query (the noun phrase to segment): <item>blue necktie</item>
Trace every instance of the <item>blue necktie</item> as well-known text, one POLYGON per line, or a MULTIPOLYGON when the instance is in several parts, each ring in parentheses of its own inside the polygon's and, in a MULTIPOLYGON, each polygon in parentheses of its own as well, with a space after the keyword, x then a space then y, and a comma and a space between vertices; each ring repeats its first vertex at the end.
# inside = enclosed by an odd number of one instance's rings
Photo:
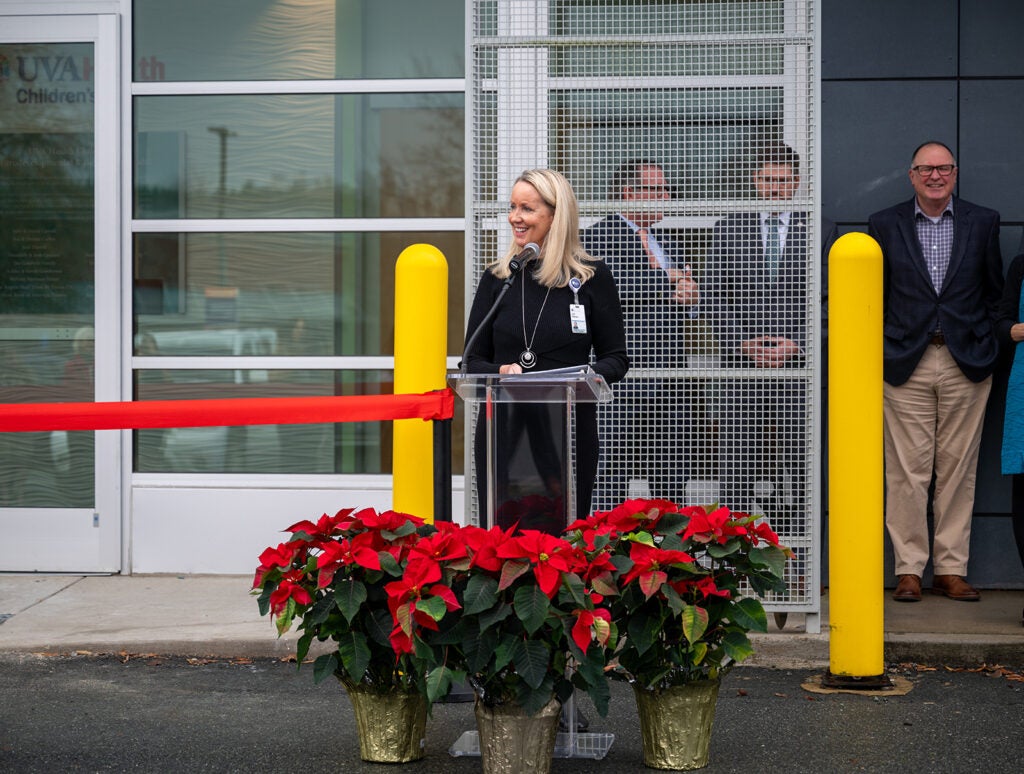
POLYGON ((767 239, 765 251, 765 263, 770 278, 773 283, 777 280, 781 256, 781 248, 780 231, 781 221, 779 217, 771 215, 766 219, 767 233, 767 239))

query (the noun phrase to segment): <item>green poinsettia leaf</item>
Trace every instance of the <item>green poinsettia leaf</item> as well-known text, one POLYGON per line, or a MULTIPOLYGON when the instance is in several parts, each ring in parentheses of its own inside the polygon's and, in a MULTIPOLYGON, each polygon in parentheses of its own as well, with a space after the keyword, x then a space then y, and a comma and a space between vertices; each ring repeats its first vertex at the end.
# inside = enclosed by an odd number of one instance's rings
MULTIPOLYGON (((537 713, 550 701, 556 690, 555 679, 548 675, 538 687, 534 688, 521 681, 517 684, 515 702, 528 714, 532 715, 537 713)), ((571 692, 571 684, 564 680, 561 682, 567 685, 566 696, 571 692)))
POLYGON ((425 599, 421 599, 416 602, 416 609, 428 615, 435 621, 440 621, 445 615, 447 611, 447 607, 443 598, 437 596, 433 596, 425 599))
POLYGON ((683 634, 688 642, 694 645, 702 638, 707 629, 709 621, 709 615, 707 610, 701 607, 693 605, 685 605, 680 617, 682 625, 683 634))
POLYGON ((391 553, 384 551, 379 551, 378 553, 380 560, 381 570, 389 575, 393 577, 401 577, 403 573, 401 566, 391 553))
POLYGON ((540 688, 547 673, 551 653, 548 644, 539 640, 520 640, 516 641, 512 649, 512 662, 517 673, 527 685, 534 689, 540 688))
POLYGON ((490 657, 488 654, 493 654, 494 661, 493 668, 494 673, 499 672, 512 662, 515 647, 521 640, 500 640, 492 650, 487 653, 481 654, 483 658, 481 667, 474 671, 482 671, 484 666, 488 664, 490 657))
POLYGON ((336 651, 328 654, 324 654, 318 657, 314 662, 313 669, 314 683, 318 684, 335 673, 339 664, 336 651))
POLYGON ((428 671, 425 681, 428 702, 432 703, 446 696, 449 692, 454 681, 464 679, 464 672, 461 676, 449 667, 444 664, 428 671))
POLYGON ((512 615, 513 611, 512 606, 505 603, 503 603, 492 609, 487 610, 479 616, 479 623, 480 631, 485 631, 496 626, 512 615))
POLYGON ((477 614, 493 607, 497 601, 498 583, 496 579, 479 575, 472 575, 467 583, 463 602, 463 613, 469 615, 477 614))
POLYGON ((333 595, 325 594, 316 600, 304 617, 304 623, 306 627, 315 627, 325 622, 336 608, 336 603, 333 595))
POLYGON ((340 657, 342 666, 350 678, 356 682, 361 681, 370 663, 371 653, 366 637, 362 632, 354 631, 348 633, 337 639, 338 647, 338 653, 340 657))
POLYGON ((381 534, 384 538, 390 542, 394 542, 395 540, 415 533, 419 528, 413 521, 407 520, 394 529, 388 530, 383 530, 381 534))
POLYGON ((670 609, 675 616, 680 616, 685 606, 685 603, 674 588, 667 584, 662 587, 662 593, 665 598, 670 609))
POLYGON ((677 535, 684 530, 690 524, 690 517, 684 514, 678 513, 664 513, 658 522, 656 531, 667 539, 671 536, 677 535))
POLYGON ((725 652, 733 661, 738 662, 742 661, 752 655, 754 651, 749 639, 745 633, 731 629, 722 639, 722 646, 725 652))
POLYGON ((732 622, 743 629, 763 632, 767 632, 767 616, 760 601, 752 597, 739 598, 733 605, 730 615, 732 622))
POLYGON ((560 599, 564 599, 566 594, 578 607, 585 607, 587 603, 587 597, 585 584, 578 574, 566 572, 562 577, 562 582, 558 592, 560 599))
POLYGON ((768 545, 751 550, 750 555, 750 561, 756 566, 767 567, 773 575, 781 578, 784 573, 787 556, 785 552, 777 546, 768 545))
POLYGON ((578 662, 574 677, 574 681, 581 687, 587 688, 598 683, 606 682, 605 671, 605 665, 606 661, 603 649, 596 642, 592 642, 588 648, 586 656, 578 662))
POLYGON ((638 531, 627 534, 626 538, 629 542, 638 543, 652 547, 655 547, 655 539, 653 535, 646 531, 638 531))
POLYGON ((355 580, 346 580, 338 583, 334 593, 334 600, 345 619, 350 625, 362 606, 367 600, 367 591, 365 586, 362 582, 355 580))
MULTIPOLYGON (((585 690, 593 703, 595 708, 599 715, 603 717, 607 716, 611 694, 609 682, 607 678, 602 674, 600 679, 588 681, 583 685, 576 685, 585 690)), ((577 675, 574 675, 575 682, 577 675)))
POLYGON ((371 640, 384 647, 391 648, 390 635, 393 625, 392 619, 389 611, 385 608, 381 608, 372 611, 370 615, 363 618, 365 631, 371 640))
POLYGON ((634 562, 626 554, 613 554, 610 558, 617 571, 621 574, 626 573, 633 568, 634 562))
POLYGON ((719 559, 727 557, 742 549, 745 544, 739 538, 733 537, 726 541, 723 545, 716 542, 708 543, 707 550, 708 555, 715 559, 719 559))
POLYGON ((694 644, 690 652, 690 658, 691 662, 694 666, 698 666, 702 664, 707 656, 708 652, 708 644, 705 642, 699 642, 694 644))
POLYGON ((627 626, 627 643, 639 655, 646 653, 654 644, 657 640, 662 623, 662 618, 641 612, 629 618, 627 626))
POLYGON ((296 651, 296 661, 299 668, 305 660, 314 637, 313 631, 308 630, 297 640, 296 651))
POLYGON ((266 615, 270 612, 270 598, 273 592, 276 588, 277 584, 266 583, 258 595, 258 607, 261 616, 266 615))
POLYGON ((482 634, 478 633, 464 637, 461 643, 461 651, 465 660, 468 671, 472 673, 481 672, 487 664, 493 654, 497 641, 493 635, 497 632, 489 631, 482 634))
POLYGON ((545 593, 538 586, 532 585, 517 589, 514 596, 513 603, 516 615, 523 624, 528 634, 534 634, 543 624, 550 608, 550 601, 545 593))
POLYGON ((658 547, 665 550, 676 550, 685 551, 690 548, 689 541, 684 541, 681 535, 673 532, 664 535, 658 547))

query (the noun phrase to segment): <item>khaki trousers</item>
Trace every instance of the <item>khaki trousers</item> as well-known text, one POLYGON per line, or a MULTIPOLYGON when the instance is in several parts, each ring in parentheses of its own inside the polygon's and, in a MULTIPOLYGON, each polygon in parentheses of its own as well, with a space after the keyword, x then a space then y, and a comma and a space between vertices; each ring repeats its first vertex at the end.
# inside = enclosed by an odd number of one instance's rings
POLYGON ((929 547, 926 511, 929 485, 934 468, 936 479, 933 505, 934 521, 933 573, 966 576, 975 490, 977 463, 986 404, 992 381, 992 376, 977 384, 964 376, 945 346, 929 345, 910 379, 900 386, 884 385, 884 439, 886 486, 886 523, 894 549, 896 574, 922 575, 929 556, 929 547))

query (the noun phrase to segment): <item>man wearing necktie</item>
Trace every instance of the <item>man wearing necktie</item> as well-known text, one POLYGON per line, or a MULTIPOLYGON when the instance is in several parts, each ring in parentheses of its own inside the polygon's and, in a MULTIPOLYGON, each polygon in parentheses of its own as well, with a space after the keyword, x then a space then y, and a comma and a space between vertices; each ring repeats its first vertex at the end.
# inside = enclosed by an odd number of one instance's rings
POLYGON ((810 283, 808 267, 820 255, 811 241, 807 212, 792 210, 792 201, 800 185, 800 158, 787 144, 777 143, 761 148, 755 157, 751 182, 762 211, 730 214, 716 224, 708 254, 700 307, 717 341, 721 367, 735 369, 751 369, 751 375, 722 379, 718 410, 720 503, 741 511, 760 507, 778 531, 790 537, 801 534, 806 523, 810 484, 807 451, 810 431, 806 425, 807 375, 795 372, 787 379, 787 369, 806 368, 810 283), (754 375, 754 369, 764 371, 765 379, 754 375))
POLYGON ((658 205, 672 197, 661 164, 649 159, 634 159, 620 165, 612 176, 608 197, 619 209, 581 232, 581 240, 587 253, 605 260, 615 278, 622 307, 631 366, 630 376, 616 386, 616 403, 601 409, 602 466, 595 494, 595 507, 609 508, 630 496, 648 495, 682 500, 686 476, 686 397, 683 381, 650 374, 650 370, 685 367, 685 330, 701 295, 688 267, 675 260, 676 246, 652 227, 664 217, 658 205))

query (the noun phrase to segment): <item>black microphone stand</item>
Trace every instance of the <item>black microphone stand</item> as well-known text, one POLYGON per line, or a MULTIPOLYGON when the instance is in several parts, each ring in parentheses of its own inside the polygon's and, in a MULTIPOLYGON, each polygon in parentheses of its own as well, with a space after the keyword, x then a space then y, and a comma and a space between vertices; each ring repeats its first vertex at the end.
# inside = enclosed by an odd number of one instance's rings
POLYGON ((510 274, 503 282, 497 297, 485 316, 466 342, 462 359, 459 364, 460 374, 465 374, 467 367, 467 356, 481 333, 494 316, 503 298, 513 283, 515 279, 522 271, 528 260, 536 256, 539 250, 534 243, 529 243, 520 255, 512 259, 509 263, 510 274))

